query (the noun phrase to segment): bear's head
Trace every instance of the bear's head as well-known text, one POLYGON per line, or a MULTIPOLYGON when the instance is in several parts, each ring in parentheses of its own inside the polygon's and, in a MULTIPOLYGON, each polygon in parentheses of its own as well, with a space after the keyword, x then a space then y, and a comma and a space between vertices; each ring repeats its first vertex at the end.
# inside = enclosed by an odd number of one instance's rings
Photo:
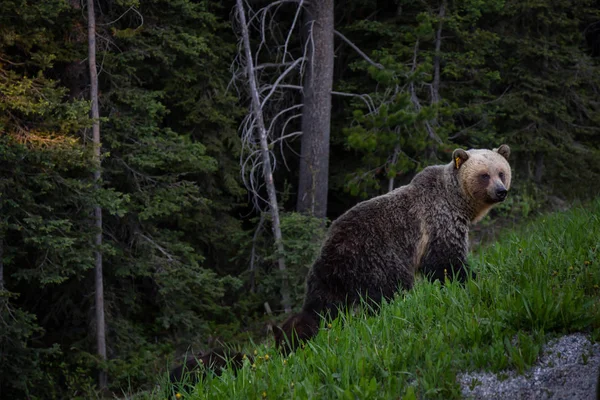
POLYGON ((462 149, 456 149, 453 153, 453 165, 464 193, 475 210, 473 221, 478 221, 485 215, 494 204, 504 201, 510 188, 511 182, 511 170, 508 160, 510 153, 510 147, 504 144, 493 150, 479 149, 473 149, 466 151, 462 149))

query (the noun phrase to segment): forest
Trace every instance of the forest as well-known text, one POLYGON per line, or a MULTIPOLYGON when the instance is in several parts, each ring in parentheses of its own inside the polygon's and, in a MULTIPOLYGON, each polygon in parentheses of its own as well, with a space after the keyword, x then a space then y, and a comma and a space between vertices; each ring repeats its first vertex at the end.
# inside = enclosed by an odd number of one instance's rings
POLYGON ((512 226, 550 208, 598 197, 600 174, 600 1, 588 0, 276 0, 1 0, 0 7, 0 398, 89 398, 101 392, 118 394, 152 387, 184 352, 205 350, 220 343, 238 344, 268 340, 270 327, 301 306, 306 275, 329 222, 360 201, 387 192, 406 183, 425 166, 449 162, 454 148, 489 148, 510 144, 514 186, 507 201, 482 222, 512 226))

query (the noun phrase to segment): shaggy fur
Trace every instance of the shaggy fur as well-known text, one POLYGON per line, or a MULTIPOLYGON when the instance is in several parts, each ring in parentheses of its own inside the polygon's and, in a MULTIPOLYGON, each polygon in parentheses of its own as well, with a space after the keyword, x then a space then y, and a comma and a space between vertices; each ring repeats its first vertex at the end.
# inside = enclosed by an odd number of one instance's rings
POLYGON ((463 283, 469 274, 467 263, 469 224, 483 218, 494 204, 504 200, 510 187, 511 171, 507 160, 511 151, 506 144, 494 150, 454 150, 452 163, 428 167, 415 176, 411 183, 378 197, 359 203, 333 222, 318 257, 308 274, 304 305, 301 313, 290 317, 276 334, 276 341, 281 346, 287 343, 292 350, 298 343, 315 335, 318 330, 319 316, 328 314, 335 319, 338 308, 358 303, 361 297, 376 305, 384 298, 390 300, 399 289, 409 290, 413 287, 415 274, 419 271, 431 279, 456 278, 463 283))
MULTIPOLYGON (((222 369, 230 365, 235 372, 243 366, 244 354, 220 348, 204 353, 200 354, 187 360, 183 364, 178 366, 171 370, 170 375, 170 382, 177 383, 184 381, 192 385, 197 382, 200 374, 204 376, 210 370, 218 376, 222 375, 222 369), (189 374, 187 379, 185 379, 186 374, 189 374)), ((246 357, 252 362, 251 358, 248 356, 246 357)))

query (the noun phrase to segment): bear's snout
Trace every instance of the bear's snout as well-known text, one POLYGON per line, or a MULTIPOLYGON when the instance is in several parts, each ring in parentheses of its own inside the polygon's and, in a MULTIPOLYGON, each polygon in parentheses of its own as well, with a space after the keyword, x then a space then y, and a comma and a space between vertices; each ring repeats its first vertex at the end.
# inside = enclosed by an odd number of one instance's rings
POLYGON ((497 186, 495 192, 495 200, 500 202, 504 201, 507 196, 508 190, 503 186, 497 186))
POLYGON ((506 198, 508 191, 504 188, 500 189, 497 189, 496 194, 497 198, 502 201, 503 200, 506 198))

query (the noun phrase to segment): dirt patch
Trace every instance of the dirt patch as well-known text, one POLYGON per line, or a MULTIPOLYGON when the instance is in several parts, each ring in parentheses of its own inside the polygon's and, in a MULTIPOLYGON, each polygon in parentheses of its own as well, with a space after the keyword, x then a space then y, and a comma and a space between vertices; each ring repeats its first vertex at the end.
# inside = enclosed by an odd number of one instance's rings
POLYGON ((591 400, 596 399, 596 391, 600 365, 600 344, 591 342, 586 335, 578 333, 565 336, 551 342, 546 345, 536 365, 524 374, 520 375, 513 371, 507 371, 497 374, 482 372, 468 373, 459 375, 463 397, 467 399, 493 399, 530 400, 591 400))

